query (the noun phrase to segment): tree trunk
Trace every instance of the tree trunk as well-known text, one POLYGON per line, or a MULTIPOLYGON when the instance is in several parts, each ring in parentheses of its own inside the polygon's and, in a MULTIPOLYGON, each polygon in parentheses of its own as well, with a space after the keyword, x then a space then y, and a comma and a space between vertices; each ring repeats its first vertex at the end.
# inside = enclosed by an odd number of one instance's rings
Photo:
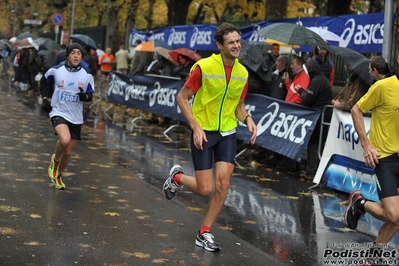
POLYGON ((327 16, 338 16, 348 14, 354 13, 350 10, 351 1, 353 0, 342 0, 338 1, 334 0, 329 0, 327 4, 327 16))
POLYGON ((170 26, 181 25, 185 25, 187 22, 187 17, 189 5, 191 4, 192 0, 165 0, 166 3, 168 7, 168 25, 170 26))
POLYGON ((150 0, 149 2, 149 6, 148 15, 146 16, 147 24, 147 28, 148 30, 152 29, 153 18, 153 14, 154 8, 155 0, 150 0))
POLYGON ((279 1, 273 0, 266 0, 266 7, 265 20, 269 20, 285 18, 286 16, 288 4, 288 0, 277 0, 279 1))
POLYGON ((118 9, 115 3, 117 1, 113 0, 108 1, 109 5, 107 12, 107 16, 108 22, 106 36, 106 45, 107 47, 111 47, 113 51, 115 51, 117 47, 113 47, 113 46, 115 42, 114 37, 117 32, 117 21, 118 9))
POLYGON ((127 47, 131 46, 129 45, 131 30, 134 28, 135 24, 135 20, 140 0, 131 0, 131 3, 129 9, 126 24, 125 30, 126 29, 125 43, 127 46, 125 47, 127 47))

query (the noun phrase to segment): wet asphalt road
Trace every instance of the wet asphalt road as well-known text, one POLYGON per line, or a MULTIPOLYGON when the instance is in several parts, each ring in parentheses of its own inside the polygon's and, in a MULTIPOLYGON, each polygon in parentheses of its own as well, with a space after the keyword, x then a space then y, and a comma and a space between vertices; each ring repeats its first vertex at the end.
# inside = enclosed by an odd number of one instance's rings
POLYGON ((346 230, 342 220, 344 206, 340 205, 348 196, 320 187, 309 190, 310 183, 301 182, 297 176, 279 171, 259 160, 255 161, 250 150, 238 158, 239 166, 235 171, 231 181, 231 187, 224 207, 212 231, 223 250, 218 253, 209 253, 194 245, 195 236, 199 227, 206 204, 206 198, 199 197, 183 189, 172 201, 165 200, 161 187, 171 166, 180 163, 188 174, 193 173, 189 151, 188 136, 184 130, 171 132, 170 137, 175 143, 170 142, 161 132, 166 128, 141 121, 133 128, 128 118, 118 122, 104 121, 104 116, 87 111, 85 124, 82 131, 83 139, 76 146, 64 180, 68 188, 62 192, 55 189, 46 174, 49 161, 56 140, 47 115, 42 112, 35 96, 13 90, 7 80, 1 80, 0 100, 1 116, 0 139, 1 146, 0 155, 0 265, 232 265, 323 265, 323 252, 335 243, 361 243, 373 241, 377 229, 370 226, 367 219, 361 219, 358 232, 346 230))

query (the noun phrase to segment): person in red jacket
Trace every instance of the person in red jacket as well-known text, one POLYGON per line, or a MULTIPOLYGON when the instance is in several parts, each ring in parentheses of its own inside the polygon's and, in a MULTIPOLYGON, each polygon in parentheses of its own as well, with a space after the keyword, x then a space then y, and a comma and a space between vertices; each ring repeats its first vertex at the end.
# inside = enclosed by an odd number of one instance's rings
POLYGON ((283 73, 283 77, 284 83, 287 89, 287 93, 285 101, 292 103, 299 104, 303 105, 303 102, 299 94, 294 88, 298 85, 305 90, 307 89, 310 79, 304 68, 305 60, 301 57, 295 57, 292 59, 291 66, 292 72, 294 77, 293 80, 290 78, 288 72, 283 73))

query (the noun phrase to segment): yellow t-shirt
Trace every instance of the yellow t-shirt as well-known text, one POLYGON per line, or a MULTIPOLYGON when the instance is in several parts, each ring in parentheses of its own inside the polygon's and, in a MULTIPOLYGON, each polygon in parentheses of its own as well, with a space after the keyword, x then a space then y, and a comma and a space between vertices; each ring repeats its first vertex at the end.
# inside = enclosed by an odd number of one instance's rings
POLYGON ((399 80, 395 75, 375 82, 369 90, 357 103, 361 111, 364 113, 371 110, 372 111, 370 131, 369 137, 370 143, 374 146, 381 156, 380 159, 399 152, 399 80))

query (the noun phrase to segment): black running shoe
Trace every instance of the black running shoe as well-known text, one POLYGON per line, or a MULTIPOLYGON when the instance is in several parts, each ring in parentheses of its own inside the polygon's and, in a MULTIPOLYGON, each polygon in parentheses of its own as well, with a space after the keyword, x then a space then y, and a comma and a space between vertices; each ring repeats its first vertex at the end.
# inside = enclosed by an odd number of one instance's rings
POLYGON ((163 186, 163 190, 165 195, 168 200, 172 199, 175 195, 179 187, 174 181, 174 176, 179 173, 183 173, 183 170, 181 166, 179 165, 174 165, 170 170, 169 176, 168 177, 165 182, 163 186))
POLYGON ((196 245, 200 247, 202 247, 206 250, 212 252, 220 251, 221 248, 220 248, 219 244, 214 241, 214 237, 210 232, 206 232, 201 235, 198 233, 195 242, 196 245))
POLYGON ((357 227, 358 222, 361 216, 365 214, 365 212, 363 212, 356 207, 356 203, 359 201, 365 201, 364 197, 359 190, 355 190, 350 194, 349 199, 349 205, 344 214, 344 221, 347 226, 351 229, 356 229, 357 227))

